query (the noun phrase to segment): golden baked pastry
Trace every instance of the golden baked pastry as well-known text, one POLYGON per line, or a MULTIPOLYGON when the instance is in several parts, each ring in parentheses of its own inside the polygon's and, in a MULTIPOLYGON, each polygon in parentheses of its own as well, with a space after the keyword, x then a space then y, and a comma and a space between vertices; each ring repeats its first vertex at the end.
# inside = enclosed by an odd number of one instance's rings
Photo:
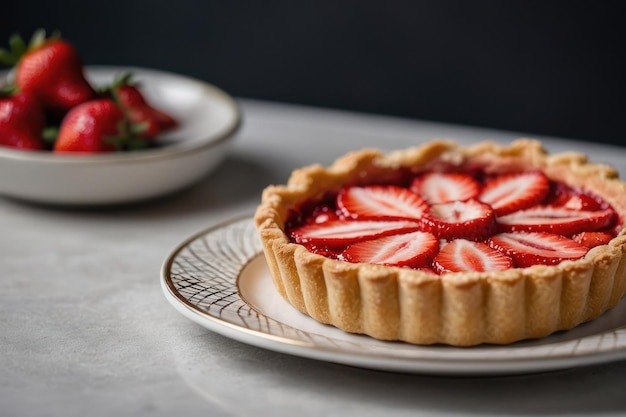
POLYGON ((286 185, 270 185, 265 190, 254 217, 273 281, 279 293, 295 308, 322 323, 333 325, 347 332, 365 334, 381 340, 396 340, 416 344, 443 344, 469 346, 483 343, 502 344, 546 336, 596 318, 620 302, 626 291, 626 238, 624 230, 626 215, 626 185, 613 167, 589 162, 587 156, 573 152, 549 154, 537 140, 518 139, 506 147, 487 141, 466 147, 451 141, 436 140, 419 146, 386 154, 370 149, 349 153, 327 167, 314 165, 294 171, 286 185))

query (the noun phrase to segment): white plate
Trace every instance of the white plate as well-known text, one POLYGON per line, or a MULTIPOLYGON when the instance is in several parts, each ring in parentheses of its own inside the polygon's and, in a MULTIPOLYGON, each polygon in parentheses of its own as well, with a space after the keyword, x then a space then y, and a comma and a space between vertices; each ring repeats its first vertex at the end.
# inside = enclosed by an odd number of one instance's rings
POLYGON ((417 346, 404 343, 379 341, 366 336, 349 334, 333 327, 321 324, 295 310, 274 290, 253 221, 249 218, 243 218, 206 230, 190 238, 175 249, 163 264, 161 282, 166 297, 173 306, 186 317, 213 331, 242 342, 280 352, 321 360, 366 368, 411 373, 458 375, 486 375, 528 373, 595 364, 626 358, 626 302, 622 302, 614 309, 598 319, 566 332, 561 332, 541 340, 521 342, 505 346, 484 345, 467 348, 444 346, 417 346))
POLYGON ((90 155, 58 155, 45 151, 24 151, 0 146, 0 195, 37 202, 55 204, 84 205, 117 204, 147 199, 169 193, 189 185, 205 176, 222 161, 234 134, 240 125, 240 112, 235 100, 227 93, 208 83, 181 75, 149 69, 130 67, 86 67, 86 77, 96 86, 111 83, 117 74, 129 71, 140 84, 146 99, 156 107, 168 112, 179 121, 178 127, 158 139, 163 146, 153 149, 131 152, 90 155))

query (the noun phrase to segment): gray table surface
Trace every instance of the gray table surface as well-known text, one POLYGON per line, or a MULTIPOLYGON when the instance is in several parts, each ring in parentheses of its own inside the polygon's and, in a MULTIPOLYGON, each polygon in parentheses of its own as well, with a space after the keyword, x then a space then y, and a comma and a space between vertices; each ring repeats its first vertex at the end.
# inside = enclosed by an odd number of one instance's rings
MULTIPOLYGON (((524 134, 239 99, 245 120, 225 161, 213 173, 194 186, 170 196, 139 204, 87 210, 49 207, 0 198, 0 263, 2 272, 0 298, 0 416, 249 416, 326 416, 577 415, 626 415, 626 361, 531 375, 456 378, 393 373, 356 368, 277 353, 237 342, 209 331, 183 317, 166 301, 160 286, 160 268, 165 258, 182 240, 208 227, 253 211, 266 184, 284 182, 292 168, 315 162, 326 164, 348 151, 369 146, 391 151, 434 138, 453 138, 464 144, 488 138, 505 143, 524 134)), ((578 150, 589 153, 594 161, 610 163, 626 174, 626 149, 538 136, 550 151, 578 150)))

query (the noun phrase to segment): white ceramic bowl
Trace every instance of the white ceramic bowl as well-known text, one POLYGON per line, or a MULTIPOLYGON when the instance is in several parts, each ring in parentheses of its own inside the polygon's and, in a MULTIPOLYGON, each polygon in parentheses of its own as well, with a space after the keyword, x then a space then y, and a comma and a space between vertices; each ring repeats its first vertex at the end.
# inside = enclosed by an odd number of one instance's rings
POLYGON ((227 93, 208 83, 176 74, 143 68, 98 66, 86 68, 86 76, 95 85, 107 84, 112 82, 116 74, 128 71, 132 72, 147 100, 156 107, 169 113, 179 121, 178 127, 158 139, 164 145, 157 148, 132 152, 89 155, 57 155, 47 151, 24 151, 0 146, 0 195, 41 203, 69 205, 101 205, 133 202, 167 194, 185 187, 203 178, 223 160, 231 141, 241 122, 241 115, 235 100, 227 93))

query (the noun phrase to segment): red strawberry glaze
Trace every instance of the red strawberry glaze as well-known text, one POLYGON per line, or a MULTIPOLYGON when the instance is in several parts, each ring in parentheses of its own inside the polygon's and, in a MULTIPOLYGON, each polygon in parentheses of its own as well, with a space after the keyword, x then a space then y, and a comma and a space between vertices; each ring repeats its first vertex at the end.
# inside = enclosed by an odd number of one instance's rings
POLYGON ((303 245, 311 252, 331 258, 349 262, 364 262, 413 268, 440 274, 464 270, 480 270, 479 256, 491 253, 493 261, 484 263, 487 270, 505 269, 509 267, 526 267, 538 264, 553 265, 567 259, 577 259, 585 255, 589 248, 606 243, 616 236, 624 224, 608 202, 593 193, 549 179, 538 171, 489 175, 474 166, 465 172, 454 171, 432 173, 401 171, 392 177, 382 178, 375 184, 349 184, 337 192, 327 194, 320 199, 305 202, 291 212, 285 226, 286 232, 292 241, 303 245), (400 234, 419 236, 432 235, 441 244, 412 247, 400 234), (460 189, 437 190, 437 186, 451 187, 458 180, 460 189), (474 182, 466 182, 469 176, 474 182))

